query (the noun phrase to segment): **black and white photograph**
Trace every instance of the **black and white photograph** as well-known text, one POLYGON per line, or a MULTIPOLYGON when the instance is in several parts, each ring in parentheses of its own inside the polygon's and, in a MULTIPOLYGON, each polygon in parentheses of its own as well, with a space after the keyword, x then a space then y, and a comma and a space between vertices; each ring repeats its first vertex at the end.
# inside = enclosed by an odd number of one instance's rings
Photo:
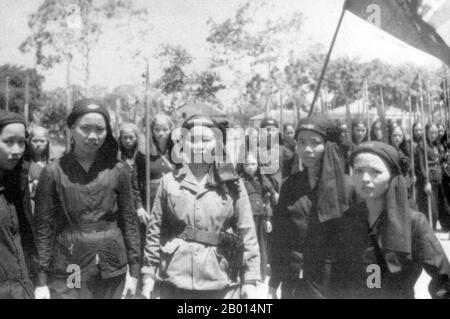
POLYGON ((150 305, 166 299, 176 299, 166 310, 176 315, 268 315, 280 310, 279 299, 450 299, 450 0, 0 0, 0 299, 141 299, 150 305), (226 300, 220 306, 210 300, 226 300))

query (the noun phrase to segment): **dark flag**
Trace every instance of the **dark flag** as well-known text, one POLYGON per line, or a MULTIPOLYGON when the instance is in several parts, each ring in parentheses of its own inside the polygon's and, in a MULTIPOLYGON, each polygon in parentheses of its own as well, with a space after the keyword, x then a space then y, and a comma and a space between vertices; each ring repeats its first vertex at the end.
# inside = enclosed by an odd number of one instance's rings
POLYGON ((450 0, 437 1, 423 0, 348 0, 346 9, 359 17, 412 46, 422 51, 434 56, 450 66, 450 0))

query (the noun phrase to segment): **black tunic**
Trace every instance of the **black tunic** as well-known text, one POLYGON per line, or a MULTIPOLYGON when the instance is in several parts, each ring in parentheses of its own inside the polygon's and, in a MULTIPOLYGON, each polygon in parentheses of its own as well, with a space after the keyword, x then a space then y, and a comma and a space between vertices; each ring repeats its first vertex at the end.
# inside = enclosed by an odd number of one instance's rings
POLYGON ((7 173, 4 177, 5 182, 0 187, 0 291, 0 299, 7 298, 33 298, 33 290, 30 278, 30 269, 34 252, 34 243, 30 225, 31 212, 28 201, 30 200, 27 185, 27 171, 19 169, 13 172, 7 173), (11 183, 12 180, 18 183, 11 183), (23 172, 23 176, 19 175, 23 172))
POLYGON ((81 280, 86 281, 92 280, 100 275, 103 278, 111 278, 125 273, 127 263, 130 267, 131 276, 137 277, 139 273, 140 245, 137 217, 134 209, 131 186, 131 177, 125 165, 114 160, 98 158, 87 173, 81 166, 71 152, 48 166, 42 172, 36 192, 36 212, 34 218, 35 235, 38 254, 39 274, 39 285, 46 285, 48 274, 59 276, 67 276, 67 265, 72 264, 78 264, 81 268, 81 280))
POLYGON ((432 277, 429 287, 429 291, 432 297, 449 297, 450 281, 450 267, 447 257, 424 215, 415 211, 411 212, 412 223, 411 227, 412 245, 412 253, 410 257, 399 256, 403 267, 398 273, 391 273, 387 268, 384 257, 377 244, 378 240, 379 227, 384 223, 383 214, 371 229, 368 228, 366 203, 360 203, 349 209, 342 218, 323 223, 327 233, 311 233, 311 240, 317 242, 322 241, 318 236, 326 236, 326 245, 315 246, 314 251, 309 251, 308 256, 315 256, 314 259, 306 258, 305 275, 310 284, 325 298, 370 298, 383 299, 414 298, 414 287, 423 269, 432 277), (374 273, 373 265, 378 266, 380 275, 379 288, 370 288, 367 283, 370 275, 374 273))
MULTIPOLYGON (((270 287, 277 288, 282 282, 282 298, 297 298, 292 294, 294 290, 298 292, 298 286, 304 284, 301 282, 304 278, 305 260, 305 255, 308 251, 307 246, 313 245, 307 242, 309 233, 315 233, 322 234, 323 232, 320 228, 324 226, 318 222, 317 214, 317 210, 313 205, 317 193, 316 189, 311 189, 309 182, 307 170, 304 170, 288 177, 283 184, 281 189, 279 202, 273 215, 273 232, 271 238, 270 259, 270 263, 272 271, 271 278, 269 283, 270 287)), ((356 201, 349 177, 345 175, 345 193, 352 203, 356 201)))

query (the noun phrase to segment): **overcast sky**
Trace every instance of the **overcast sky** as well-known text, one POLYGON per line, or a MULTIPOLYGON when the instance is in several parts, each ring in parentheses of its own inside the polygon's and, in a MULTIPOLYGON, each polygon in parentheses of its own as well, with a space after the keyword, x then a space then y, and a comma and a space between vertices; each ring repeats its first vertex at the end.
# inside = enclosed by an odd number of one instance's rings
MULTIPOLYGON (((151 50, 162 43, 181 44, 194 58, 193 69, 200 71, 208 64, 208 53, 206 39, 208 32, 206 21, 210 17, 218 22, 232 16, 237 8, 245 0, 136 0, 137 6, 146 6, 151 14, 149 23, 153 26, 151 50)), ((376 58, 395 64, 406 62, 433 67, 438 67, 443 64, 437 59, 408 46, 354 16, 350 13, 346 13, 333 55, 335 57, 346 55, 359 57, 363 60, 370 60, 376 58)), ((34 56, 21 54, 17 48, 30 32, 27 25, 28 17, 45 1, 41 0, 0 0, 0 64, 17 64, 30 67, 34 66, 34 56)), ((278 9, 271 13, 275 15, 299 10, 303 12, 306 20, 303 28, 304 36, 328 46, 330 42, 342 8, 343 0, 276 0, 278 9)), ((102 45, 101 51, 94 56, 91 84, 102 85, 112 88, 119 85, 140 82, 141 69, 139 63, 123 63, 116 51, 115 46, 102 45)), ((50 89, 65 85, 65 67, 58 67, 53 70, 43 72, 46 78, 44 89, 50 89)), ((151 61, 151 70, 154 78, 158 77, 159 71, 155 61, 151 61)), ((81 84, 81 77, 75 75, 74 82, 81 84)), ((127 43, 125 37, 122 43, 127 43)))

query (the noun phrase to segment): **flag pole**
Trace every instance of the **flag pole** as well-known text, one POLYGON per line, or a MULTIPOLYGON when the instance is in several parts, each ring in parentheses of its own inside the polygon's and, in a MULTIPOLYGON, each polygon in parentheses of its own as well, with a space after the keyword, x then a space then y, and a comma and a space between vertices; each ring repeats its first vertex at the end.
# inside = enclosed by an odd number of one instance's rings
POLYGON ((333 38, 322 69, 318 82, 317 86, 316 86, 314 95, 313 100, 311 104, 309 112, 309 116, 313 115, 314 110, 314 106, 318 98, 321 87, 327 67, 334 47, 337 37, 338 34, 345 14, 348 2, 348 0, 345 0, 339 20, 334 34, 333 38))
MULTIPOLYGON (((422 138, 422 140, 424 147, 424 158, 426 174, 426 185, 430 183, 429 175, 428 154, 428 149, 426 133, 425 131, 422 138)), ((425 130, 425 126, 424 105, 422 87, 422 81, 420 75, 419 76, 419 99, 420 107, 421 111, 422 125, 424 129, 425 130)), ((433 225, 432 220, 431 198, 429 194, 427 194, 428 215, 430 224, 431 226, 433 225)))

